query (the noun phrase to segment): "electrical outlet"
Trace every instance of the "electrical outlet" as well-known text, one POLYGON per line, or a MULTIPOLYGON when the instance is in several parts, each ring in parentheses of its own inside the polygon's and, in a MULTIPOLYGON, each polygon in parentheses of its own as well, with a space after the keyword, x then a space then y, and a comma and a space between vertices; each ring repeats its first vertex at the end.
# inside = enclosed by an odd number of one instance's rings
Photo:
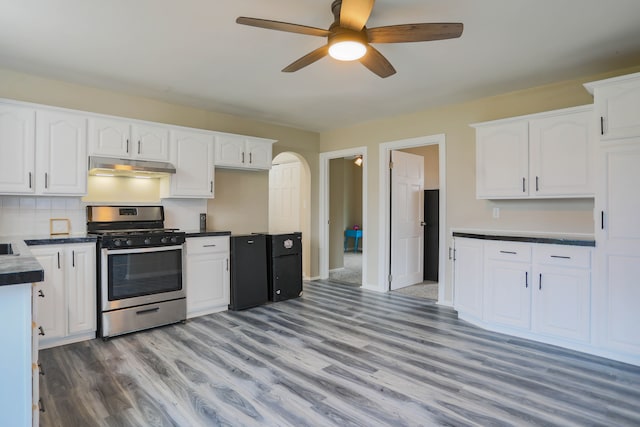
POLYGON ((500 216, 500 208, 496 207, 494 207, 493 210, 493 217, 494 219, 498 219, 500 216))

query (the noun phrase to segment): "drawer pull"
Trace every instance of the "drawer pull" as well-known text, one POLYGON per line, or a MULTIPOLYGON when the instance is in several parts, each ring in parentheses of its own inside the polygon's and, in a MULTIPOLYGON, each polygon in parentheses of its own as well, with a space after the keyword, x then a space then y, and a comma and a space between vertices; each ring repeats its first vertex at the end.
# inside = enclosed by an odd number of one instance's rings
POLYGON ((159 307, 154 307, 156 308, 153 308, 137 311, 136 314, 139 315, 156 312, 159 311, 159 307))
POLYGON ((541 290, 542 286, 542 275, 540 272, 539 277, 539 290, 541 290))
POLYGON ((507 254, 514 254, 514 255, 518 253, 514 251, 505 251, 501 250, 500 253, 507 254))
POLYGON ((254 242, 254 240, 249 240, 248 239, 247 244, 253 244, 254 242))
POLYGON ((564 256, 552 255, 549 257, 553 258, 562 259, 571 259, 571 257, 569 256, 564 256))
POLYGON ((525 288, 528 288, 528 272, 525 272, 525 288))
POLYGON ((38 326, 39 331, 38 335, 43 336, 45 336, 46 335, 42 327, 43 326, 38 326))
POLYGON ((203 245, 203 247, 215 247, 218 245, 214 244, 210 244, 206 245, 203 245))

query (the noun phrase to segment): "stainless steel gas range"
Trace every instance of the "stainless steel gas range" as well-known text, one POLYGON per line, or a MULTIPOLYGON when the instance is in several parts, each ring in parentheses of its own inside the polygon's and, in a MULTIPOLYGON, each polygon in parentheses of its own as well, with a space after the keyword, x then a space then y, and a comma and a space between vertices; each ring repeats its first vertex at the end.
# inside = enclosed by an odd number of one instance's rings
POLYGON ((87 206, 87 232, 98 236, 97 268, 98 296, 98 335, 104 339, 118 335, 186 320, 186 296, 182 265, 185 234, 175 229, 164 228, 164 211, 162 206, 87 206))

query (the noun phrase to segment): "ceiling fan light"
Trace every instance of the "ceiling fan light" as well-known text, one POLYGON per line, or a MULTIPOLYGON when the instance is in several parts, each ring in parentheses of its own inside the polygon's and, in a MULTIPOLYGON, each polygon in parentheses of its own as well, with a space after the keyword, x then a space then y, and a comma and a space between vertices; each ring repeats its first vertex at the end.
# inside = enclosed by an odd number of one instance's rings
POLYGON ((343 61, 351 61, 359 59, 363 57, 367 51, 367 47, 363 44, 357 41, 340 41, 332 44, 329 48, 329 55, 335 59, 343 61))

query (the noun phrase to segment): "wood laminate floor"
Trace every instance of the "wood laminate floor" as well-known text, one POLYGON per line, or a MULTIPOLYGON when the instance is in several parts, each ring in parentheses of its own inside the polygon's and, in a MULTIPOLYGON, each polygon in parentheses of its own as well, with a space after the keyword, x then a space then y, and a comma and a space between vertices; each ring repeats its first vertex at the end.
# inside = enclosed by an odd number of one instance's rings
POLYGON ((179 324, 112 339, 107 342, 94 340, 41 351, 40 358, 46 374, 41 380, 41 393, 46 411, 41 416, 41 426, 379 426, 504 426, 508 425, 609 426, 640 426, 640 368, 559 348, 481 330, 457 319, 456 313, 426 300, 394 294, 379 294, 348 286, 314 282, 305 285, 303 297, 239 312, 227 312, 201 317, 179 324))

